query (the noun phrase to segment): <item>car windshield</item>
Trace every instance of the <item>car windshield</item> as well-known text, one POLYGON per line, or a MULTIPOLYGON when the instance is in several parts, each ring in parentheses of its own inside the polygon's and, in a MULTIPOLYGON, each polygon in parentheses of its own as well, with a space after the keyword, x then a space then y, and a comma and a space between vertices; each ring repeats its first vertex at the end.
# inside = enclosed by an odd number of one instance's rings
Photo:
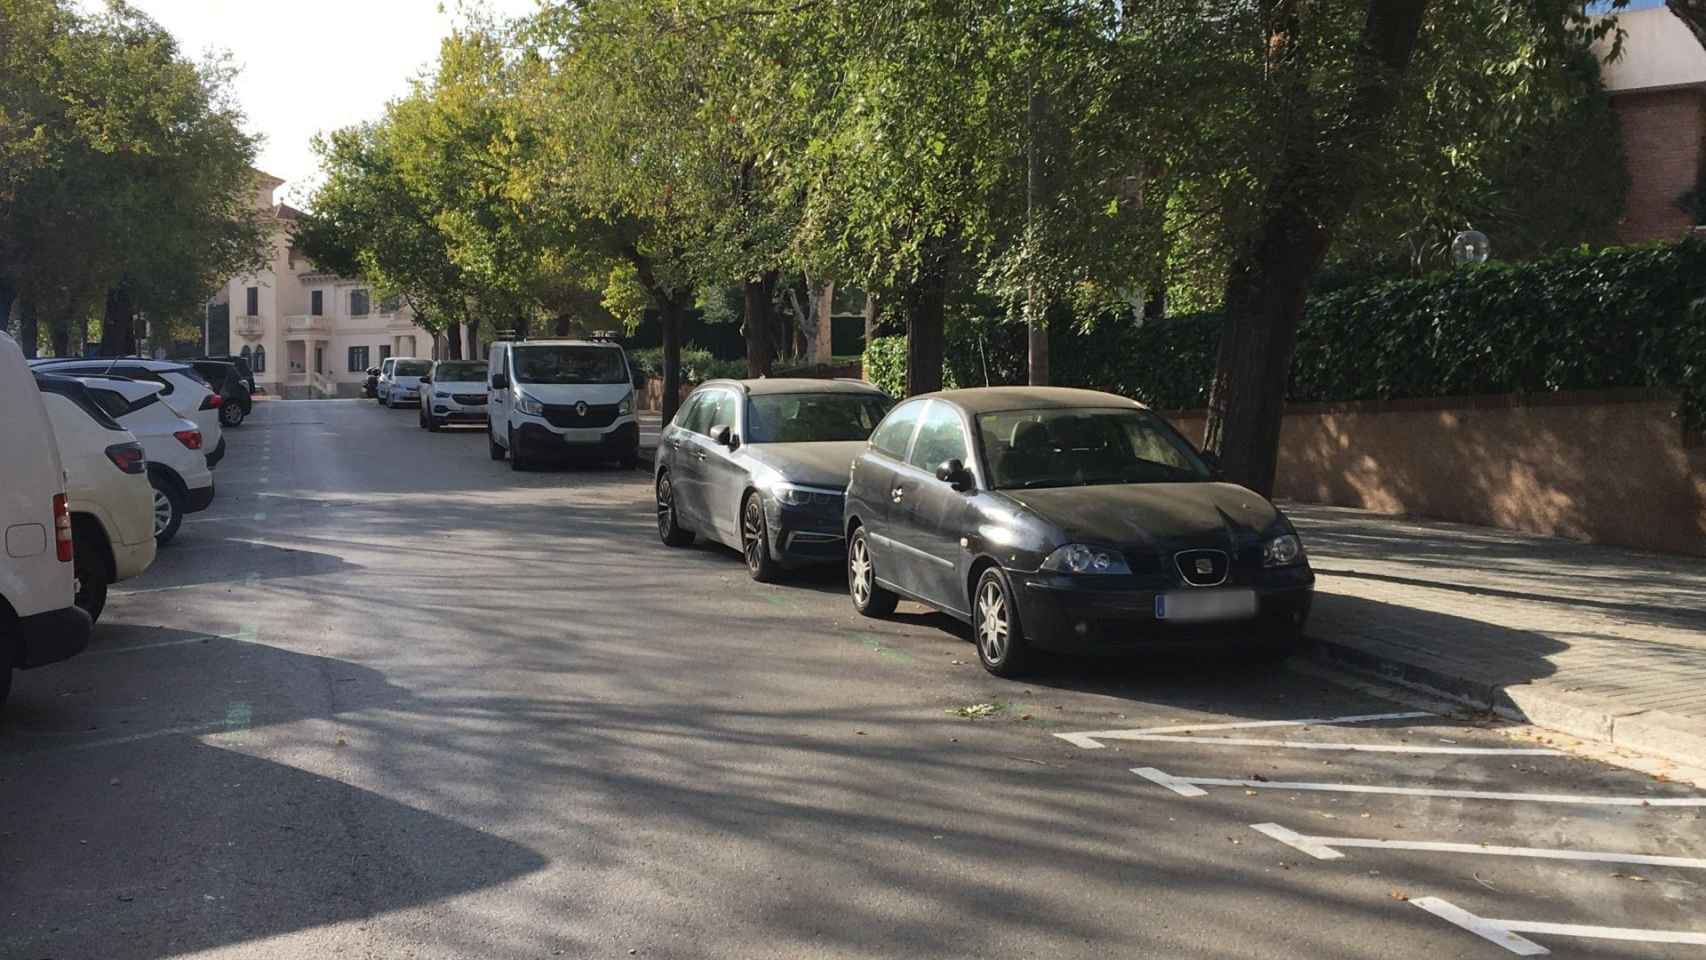
POLYGON ((1110 484, 1209 481, 1211 473, 1195 451, 1161 418, 1146 410, 1085 408, 1022 410, 985 414, 977 418, 984 450, 996 490, 1110 484))
POLYGON ((754 396, 749 399, 746 443, 779 443, 857 441, 866 440, 892 404, 886 397, 860 393, 824 393, 820 394, 783 394, 754 396))
POLYGON ((521 383, 540 384, 611 384, 628 382, 628 374, 620 348, 583 345, 538 345, 534 346, 518 346, 513 349, 516 380, 521 383))
POLYGON ((458 362, 442 362, 437 365, 433 375, 436 382, 472 382, 485 380, 486 365, 481 362, 460 361, 458 362))
POLYGON ((422 360, 403 360, 396 363, 393 370, 393 376, 404 377, 419 377, 430 374, 433 365, 429 362, 422 360))

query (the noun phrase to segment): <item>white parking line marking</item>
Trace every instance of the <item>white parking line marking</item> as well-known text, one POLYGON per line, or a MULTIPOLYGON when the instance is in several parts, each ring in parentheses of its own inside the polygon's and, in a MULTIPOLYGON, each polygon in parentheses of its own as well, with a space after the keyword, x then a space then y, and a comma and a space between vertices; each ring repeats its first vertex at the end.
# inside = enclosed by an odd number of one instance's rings
POLYGON ((1252 829, 1321 860, 1334 860, 1344 858, 1337 848, 1358 848, 1480 855, 1668 867, 1706 870, 1706 859, 1685 857, 1627 853, 1611 851, 1585 851, 1545 848, 1520 847, 1453 842, 1394 840, 1304 835, 1274 823, 1252 824, 1252 829))
POLYGON ((1130 771, 1184 796, 1195 797, 1206 795, 1200 788, 1207 786, 1238 787, 1252 789, 1328 792, 1565 804, 1652 807, 1706 807, 1706 797, 1673 797, 1599 796, 1510 792, 1438 788, 1393 787, 1388 786, 1174 776, 1154 768, 1134 768, 1130 771))
POLYGON ((243 516, 235 515, 203 516, 187 518, 181 522, 191 524, 196 523, 229 521, 234 522, 265 521, 266 513, 256 513, 251 516, 247 515, 243 516))
POLYGON ((1159 735, 1228 730, 1351 724, 1392 720, 1411 720, 1438 716, 1427 712, 1393 713, 1343 716, 1339 717, 1167 726, 1136 729, 1099 731, 1055 734, 1056 736, 1084 749, 1102 749, 1105 745, 1100 740, 1143 740, 1159 735))
POLYGON ((1334 742, 1313 742, 1247 738, 1217 738, 1153 734, 1120 738, 1129 741, 1183 743, 1217 746, 1269 747, 1324 751, 1453 755, 1509 756, 1559 756, 1562 751, 1546 748, 1494 748, 1426 746, 1402 744, 1371 745, 1334 742))
POLYGON ((1484 918, 1480 917, 1439 898, 1425 897, 1409 901, 1418 907, 1502 947, 1511 953, 1523 956, 1545 955, 1551 953, 1548 949, 1518 934, 1530 934, 1662 944, 1706 945, 1706 932, 1661 930, 1484 918))

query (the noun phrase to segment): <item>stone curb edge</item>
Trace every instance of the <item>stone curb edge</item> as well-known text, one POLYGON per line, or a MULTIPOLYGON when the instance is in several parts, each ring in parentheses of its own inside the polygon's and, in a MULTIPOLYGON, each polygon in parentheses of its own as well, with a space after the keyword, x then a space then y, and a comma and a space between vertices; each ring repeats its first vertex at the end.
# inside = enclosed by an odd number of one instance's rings
POLYGON ((1389 684, 1405 687, 1495 713, 1507 719, 1561 732, 1584 740, 1605 743, 1695 767, 1706 767, 1706 725, 1663 711, 1620 706, 1612 702, 1551 688, 1547 683, 1499 685, 1371 651, 1351 643, 1311 635, 1308 652, 1315 661, 1389 684))

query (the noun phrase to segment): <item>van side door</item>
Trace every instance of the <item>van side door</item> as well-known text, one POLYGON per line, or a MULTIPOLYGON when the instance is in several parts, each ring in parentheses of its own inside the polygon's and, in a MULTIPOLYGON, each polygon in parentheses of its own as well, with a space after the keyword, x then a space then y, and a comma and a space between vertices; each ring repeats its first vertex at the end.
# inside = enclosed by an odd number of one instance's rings
POLYGON ((501 386, 494 382, 500 377, 507 381, 509 375, 508 366, 509 351, 507 344, 493 344, 488 355, 488 370, 486 380, 488 396, 488 419, 492 435, 497 438, 499 443, 506 444, 512 401, 512 386, 506 382, 501 386))

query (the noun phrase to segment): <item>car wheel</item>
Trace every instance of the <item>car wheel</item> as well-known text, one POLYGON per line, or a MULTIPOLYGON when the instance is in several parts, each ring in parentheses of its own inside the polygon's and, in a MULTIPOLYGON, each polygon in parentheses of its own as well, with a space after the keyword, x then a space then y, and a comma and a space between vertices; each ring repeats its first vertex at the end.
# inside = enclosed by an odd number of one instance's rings
POLYGON ((98 621, 107 599, 108 587, 108 577, 104 560, 95 553, 95 549, 89 538, 78 538, 74 546, 75 605, 89 615, 92 621, 98 621))
POLYGON ((694 543, 695 534, 681 526, 676 512, 672 480, 667 470, 659 474, 656 485, 657 526, 660 538, 665 545, 673 547, 684 547, 694 543))
POLYGON ((754 581, 761 583, 770 583, 778 579, 782 568, 770 552, 766 517, 761 497, 757 493, 748 494, 742 509, 742 548, 749 574, 754 581))
POLYGON ((505 451, 504 447, 497 443, 490 422, 488 422, 488 446, 490 459, 494 461, 502 461, 505 457, 505 451))
POLYGON ((1007 678, 1019 675, 1024 669, 1029 653, 1011 588, 1003 572, 997 567, 989 567, 978 580, 974 604, 973 628, 980 661, 987 671, 997 676, 1007 678))
POLYGON ((623 455, 618 461, 621 468, 627 470, 634 470, 638 468, 640 460, 637 450, 623 455))
POLYGON ((240 404, 235 402, 226 402, 220 408, 219 419, 223 427, 238 427, 244 422, 245 414, 240 404))
POLYGON ((859 614, 870 617, 886 616, 893 613, 897 606, 899 598, 896 594, 879 586, 876 581, 874 564, 865 530, 858 526, 851 536, 848 549, 848 576, 850 595, 859 614))
POLYGON ((527 471, 531 464, 525 457, 517 443, 513 427, 507 431, 508 449, 508 455, 512 471, 519 472, 527 471))
POLYGON ((0 706, 4 705, 8 698, 12 683, 12 676, 14 672, 9 666, 0 666, 0 706))
POLYGON ((180 527, 184 516, 184 505, 182 496, 171 482, 162 478, 152 477, 154 507, 154 534, 158 546, 165 546, 174 538, 180 527))

